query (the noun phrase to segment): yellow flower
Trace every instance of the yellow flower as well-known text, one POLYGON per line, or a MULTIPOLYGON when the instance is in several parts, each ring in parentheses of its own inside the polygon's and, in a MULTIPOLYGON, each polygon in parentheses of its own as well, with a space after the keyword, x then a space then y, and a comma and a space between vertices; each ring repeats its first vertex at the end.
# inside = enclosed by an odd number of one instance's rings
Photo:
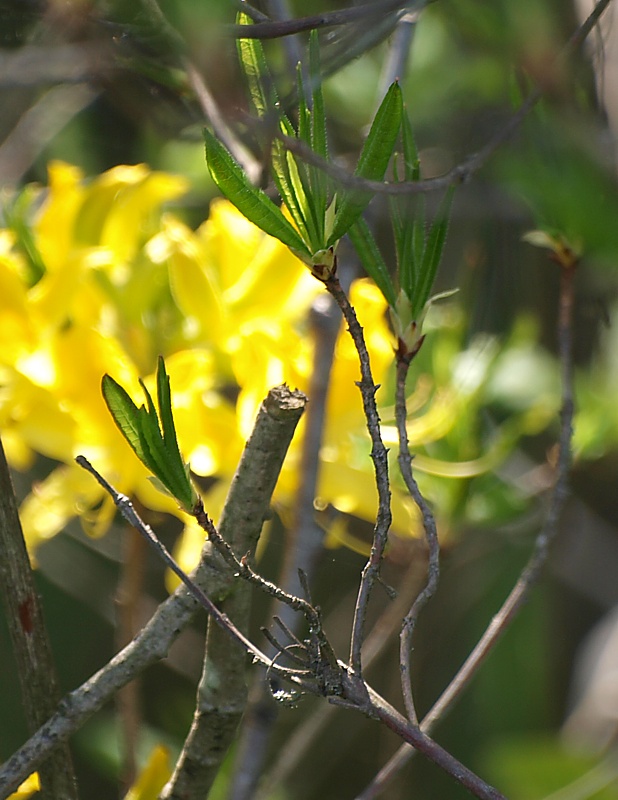
POLYGON ((16 792, 15 792, 8 797, 8 800, 26 800, 40 790, 40 783, 38 773, 33 773, 20 785, 16 792))
MULTIPOLYGON (((177 551, 188 568, 198 556, 203 536, 168 497, 159 493, 115 426, 100 394, 101 377, 108 372, 140 405, 144 400, 138 377, 152 390, 157 356, 165 356, 180 447, 195 474, 216 480, 205 498, 207 510, 216 519, 261 401, 272 386, 283 382, 307 392, 313 366, 313 344, 306 319, 312 302, 324 288, 285 246, 258 230, 225 200, 214 200, 208 218, 195 232, 161 206, 187 189, 184 179, 151 171, 143 165, 115 168, 87 183, 77 168, 56 162, 49 166, 49 188, 32 224, 33 240, 45 269, 34 283, 18 233, 0 230, 0 426, 9 457, 16 468, 27 468, 36 452, 56 460, 60 465, 34 487, 21 509, 30 550, 63 528, 69 518, 79 514, 89 533, 103 534, 114 516, 114 506, 96 483, 73 462, 81 452, 123 493, 137 497, 145 507, 178 515, 189 527, 177 551)), ((358 386, 360 364, 352 341, 342 321, 333 364, 316 504, 373 521, 378 507, 369 442, 358 386)), ((437 349, 432 374, 440 376, 438 385, 421 382, 411 401, 419 413, 408 424, 411 442, 427 444, 450 434, 460 404, 449 385, 449 371, 457 346, 437 349)), ((390 422, 393 352, 383 296, 369 280, 358 280, 352 284, 350 297, 365 332, 375 381, 383 386, 376 396, 390 422)), ((276 488, 275 503, 285 512, 294 506, 303 434, 302 421, 276 488)), ((417 534, 418 516, 413 502, 393 481, 394 530, 405 535, 417 534)), ((349 541, 341 524, 332 529, 329 542, 349 541)), ((388 444, 394 444, 392 424, 383 428, 388 444)))
POLYGON ((171 776, 169 751, 164 747, 160 745, 154 747, 147 763, 125 796, 124 800, 157 800, 161 791, 171 776))

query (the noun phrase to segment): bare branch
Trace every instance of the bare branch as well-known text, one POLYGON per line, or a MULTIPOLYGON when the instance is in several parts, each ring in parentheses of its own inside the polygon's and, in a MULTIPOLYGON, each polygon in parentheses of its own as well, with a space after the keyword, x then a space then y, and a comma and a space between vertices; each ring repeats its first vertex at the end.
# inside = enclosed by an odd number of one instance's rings
POLYGON ((507 800, 502 794, 484 781, 433 740, 417 726, 411 723, 369 687, 367 687, 373 714, 385 725, 455 779, 481 800, 507 800))
MULTIPOLYGON (((498 149, 512 137, 523 121, 543 95, 544 86, 537 86, 530 93, 519 108, 479 151, 470 155, 444 175, 416 181, 401 181, 395 182, 368 180, 353 175, 345 169, 321 157, 303 142, 295 137, 285 135, 272 124, 269 134, 280 139, 288 150, 303 161, 323 171, 348 190, 367 191, 377 194, 396 195, 425 194, 446 189, 451 186, 465 183, 485 164, 498 149)), ((578 50, 598 21, 600 17, 612 0, 598 0, 596 6, 584 23, 575 31, 558 57, 557 61, 564 59, 578 50)), ((266 124, 262 121, 245 115, 247 124, 254 126, 266 124)))
MULTIPOLYGON (((269 771, 259 789, 256 800, 264 800, 293 773, 305 756, 309 747, 322 733, 337 711, 337 706, 330 704, 320 706, 310 717, 296 728, 277 752, 275 763, 269 771)), ((388 645, 395 631, 399 632, 402 620, 420 586, 418 561, 414 559, 402 578, 397 596, 393 602, 389 604, 373 626, 362 645, 362 655, 363 669, 365 673, 380 656, 388 645)))
MULTIPOLYGON (((231 485, 218 530, 200 504, 194 511, 195 518, 208 536, 207 550, 214 549, 229 580, 229 587, 220 598, 220 608, 235 624, 243 635, 247 636, 251 602, 251 586, 255 585, 270 594, 283 595, 282 590, 257 575, 251 567, 262 528, 268 512, 273 491, 290 443, 307 401, 303 393, 280 386, 273 390, 261 407, 254 430, 247 444, 231 485)), ((246 706, 247 694, 245 675, 246 665, 246 648, 241 647, 224 632, 209 623, 202 677, 199 685, 193 722, 173 775, 162 793, 162 798, 190 800, 204 797, 210 789, 246 706)), ((288 598, 300 609, 317 617, 315 610, 296 598, 288 598)), ((278 673, 286 671, 271 661, 266 667, 278 673)))
POLYGON ((104 478, 99 474, 85 457, 80 455, 76 458, 76 462, 93 475, 98 482, 110 495, 123 518, 141 534, 155 550, 160 558, 180 579, 197 602, 204 607, 211 617, 234 638, 256 659, 266 665, 270 665, 270 661, 234 624, 225 613, 220 610, 205 592, 177 563, 149 525, 142 520, 128 497, 120 493, 104 478))
POLYGON ((16 184, 30 168, 32 164, 52 139, 67 125, 69 121, 96 99, 100 92, 83 83, 69 85, 58 85, 46 92, 22 115, 6 138, 0 145, 0 184, 16 184))
MULTIPOLYGON (((165 657, 171 645, 203 603, 219 624, 233 633, 252 654, 268 667, 272 662, 247 640, 219 610, 204 592, 213 589, 213 597, 229 590, 229 575, 220 571, 220 561, 216 563, 206 545, 200 564, 191 579, 179 568, 148 526, 141 521, 127 498, 118 494, 91 466, 90 470, 115 499, 130 520, 180 578, 188 580, 160 606, 147 624, 128 645, 85 683, 66 697, 53 715, 22 748, 3 764, 0 770, 0 798, 7 797, 60 743, 64 742, 118 691, 148 666, 165 657)), ((244 497, 244 503, 236 510, 238 527, 249 524, 252 532, 257 520, 262 521, 267 513, 271 492, 265 491, 277 479, 263 471, 269 455, 254 448, 250 461, 235 476, 235 498, 244 497), (259 496, 257 500, 245 491, 247 486, 252 486, 259 496), (242 512, 248 509, 250 513, 245 517, 242 512)), ((281 436, 289 436, 290 405, 299 404, 299 398, 290 399, 291 392, 282 386, 270 392, 262 407, 273 429, 281 428, 281 436)), ((299 682, 292 671, 275 668, 278 673, 290 678, 291 682, 299 682)), ((270 441, 278 452, 282 443, 270 441)), ((79 461, 86 468, 85 458, 79 461)))
POLYGON ((361 379, 358 384, 361 394, 368 429, 372 444, 371 458, 373 459, 378 497, 378 509, 370 556, 362 574, 354 616, 350 653, 350 666, 359 679, 361 675, 361 650, 364 633, 365 616, 372 588, 379 574, 382 557, 392 519, 390 504, 391 497, 389 480, 387 451, 381 437, 379 416, 375 396, 378 387, 373 380, 369 356, 362 329, 347 296, 341 286, 337 277, 333 275, 325 281, 326 287, 341 309, 359 356, 361 379))
MULTIPOLYGON (((330 295, 321 292, 316 298, 309 313, 309 324, 313 342, 313 354, 308 392, 309 402, 305 415, 298 489, 294 501, 294 515, 292 524, 286 532, 286 544, 280 584, 290 594, 299 596, 301 592, 298 569, 302 569, 311 583, 319 557, 323 551, 324 532, 316 522, 314 504, 317 490, 326 406, 335 345, 341 322, 340 311, 330 295)), ((234 774, 229 797, 239 800, 251 797, 263 769, 270 734, 277 720, 279 707, 273 699, 271 689, 262 671, 257 671, 250 696, 248 709, 236 749, 234 774)), ((277 609, 279 616, 274 617, 275 622, 283 626, 291 639, 298 628, 299 617, 291 606, 286 604, 277 609)))
POLYGON ((368 3, 336 11, 289 20, 273 21, 262 21, 250 26, 240 25, 229 25, 225 27, 225 32, 229 35, 239 38, 272 39, 320 28, 332 27, 361 20, 369 24, 372 19, 381 18, 387 14, 403 10, 415 10, 426 3, 422 0, 411 0, 407 2, 400 0, 385 0, 377 3, 368 3))
POLYGON ((430 507, 420 491, 412 471, 412 457, 410 453, 407 432, 406 382, 411 359, 405 358, 397 358, 397 374, 395 412, 399 443, 398 463, 406 486, 421 513, 429 555, 427 581, 426 585, 416 598, 404 620, 400 637, 400 666, 402 690, 407 714, 411 721, 418 723, 411 685, 411 665, 412 639, 418 616, 422 609, 435 593, 439 581, 440 567, 439 563, 440 549, 435 519, 430 507))
MULTIPOLYGON (((560 264, 561 272, 558 330, 558 340, 562 388, 562 405, 560 415, 560 430, 556 468, 556 479, 552 493, 548 513, 541 531, 535 543, 534 550, 522 574, 481 638, 449 685, 422 721, 420 729, 429 734, 436 724, 459 698, 526 601, 533 587, 539 579, 548 555, 550 545, 558 532, 558 523, 568 495, 568 480, 571 461, 571 445, 574 404, 572 353, 575 261, 560 264)), ((414 754, 414 750, 404 745, 394 755, 365 790, 358 796, 356 800, 372 800, 381 793, 386 785, 414 754)))
POLYGON ((15 50, 6 48, 0 48, 0 87, 25 87, 55 84, 66 84, 81 83, 101 76, 112 69, 111 50, 95 40, 81 44, 68 43, 53 45, 26 45, 15 50))

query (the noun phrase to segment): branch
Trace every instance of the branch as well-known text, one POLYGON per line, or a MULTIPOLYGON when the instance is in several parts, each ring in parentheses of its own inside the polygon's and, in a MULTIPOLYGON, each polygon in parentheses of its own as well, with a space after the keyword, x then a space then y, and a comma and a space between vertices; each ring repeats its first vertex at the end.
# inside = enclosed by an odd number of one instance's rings
POLYGON ((252 182, 256 182, 260 178, 261 169, 260 165, 245 146, 235 135, 225 121, 203 76, 189 56, 186 41, 169 21, 161 9, 157 0, 138 0, 141 4, 144 14, 150 17, 154 27, 166 40, 179 59, 180 63, 186 72, 187 80, 195 95, 197 101, 205 118, 211 125, 216 135, 241 165, 252 182))
MULTIPOLYGON (((318 559, 323 550, 324 531, 316 524, 314 503, 317 489, 326 407, 334 350, 341 322, 340 311, 329 294, 323 293, 316 297, 309 314, 309 321, 313 344, 313 353, 308 390, 309 402, 305 416, 298 489, 294 501, 294 517, 291 527, 286 532, 286 545, 282 570, 282 584, 288 593, 299 596, 302 591, 298 570, 303 572, 311 586, 318 559)), ((271 689, 262 671, 257 671, 250 694, 249 704, 236 750, 230 798, 241 800, 252 797, 263 769, 269 739, 278 716, 279 706, 273 698, 271 689)), ((292 632, 298 629, 298 616, 288 604, 277 609, 280 619, 292 632)), ((335 710, 332 706, 325 706, 321 709, 326 712, 335 710)))
POLYGON ((17 184, 46 146, 71 120, 99 96, 99 91, 84 83, 68 85, 61 84, 46 91, 28 110, 24 112, 0 146, 0 184, 17 184))
POLYGON ((500 792, 485 782, 432 739, 417 726, 413 725, 369 687, 367 686, 371 703, 372 710, 381 722, 421 753, 455 779, 481 800, 507 800, 500 792))
MULTIPOLYGON (((126 497, 116 494, 120 508, 127 512, 131 520, 174 571, 189 584, 180 586, 157 610, 151 619, 130 644, 80 687, 66 697, 53 715, 24 746, 0 767, 0 800, 4 800, 49 754, 56 746, 65 741, 77 730, 119 690, 147 667, 165 657, 171 645, 179 634, 189 623, 201 604, 205 604, 220 624, 230 630, 234 627, 228 618, 218 610, 204 592, 213 584, 216 593, 225 591, 229 584, 228 576, 219 571, 206 546, 202 559, 191 580, 183 573, 156 538, 150 528, 141 521, 126 497)), ((248 462, 241 474, 236 474, 236 491, 244 496, 253 516, 239 520, 239 525, 254 524, 255 517, 263 519, 268 509, 268 500, 262 496, 263 505, 254 504, 243 488, 245 480, 258 489, 264 463, 262 453, 254 452, 253 470, 248 462)), ((286 416, 289 390, 280 387, 271 391, 263 406, 268 406, 268 416, 285 432, 287 425, 286 416)), ((270 667, 271 661, 248 641, 251 654, 270 667)), ((246 640, 240 631, 234 629, 244 645, 246 640)))
MULTIPOLYGON (((487 162, 497 149, 512 137, 523 121, 543 95, 544 86, 537 86, 530 93, 518 109, 478 152, 472 154, 444 175, 416 181, 401 181, 395 182, 368 180, 355 176, 342 167, 323 158, 317 154, 307 145, 299 139, 284 134, 273 125, 269 135, 278 137, 288 150, 303 161, 323 171, 347 190, 366 191, 378 194, 394 195, 425 194, 446 189, 452 186, 465 183, 487 162)), ((576 52, 582 45, 612 0, 599 0, 589 16, 573 34, 557 58, 557 62, 576 52)), ((264 122, 245 115, 247 123, 254 126, 263 125, 264 122)), ((255 26, 258 30, 262 24, 255 26)))
MULTIPOLYGON (((216 549, 221 565, 220 569, 228 576, 229 588, 220 602, 220 608, 244 636, 248 634, 251 600, 251 585, 257 583, 263 590, 267 583, 253 572, 248 562, 254 562, 255 552, 264 521, 267 517, 273 492, 294 432, 306 405, 306 396, 282 386, 272 390, 260 409, 254 430, 247 444, 231 485, 218 531, 201 505, 195 510, 195 518, 208 535, 207 550, 216 549)), ((193 722, 173 775, 160 796, 168 800, 204 798, 210 789, 237 728, 246 705, 247 695, 245 676, 247 649, 231 638, 226 631, 209 623, 202 677, 199 685, 193 722)))
POLYGON ((424 0, 403 0, 384 0, 380 3, 368 3, 345 9, 290 20, 272 21, 261 21, 251 25, 227 25, 224 29, 227 34, 237 38, 270 39, 283 37, 310 30, 341 25, 355 21, 363 21, 370 24, 373 19, 380 18, 387 14, 402 10, 413 11, 425 4, 424 0))
POLYGON ((398 463, 406 486, 421 513, 429 555, 427 579, 426 585, 416 598, 404 620, 400 637, 400 667, 402 691, 407 714, 412 722, 417 723, 417 718, 411 684, 411 665, 412 639, 418 616, 422 609, 435 593, 439 581, 440 567, 439 563, 440 549, 435 519, 430 507, 420 491, 412 471, 412 457, 409 450, 407 431, 406 381, 410 363, 410 358, 397 358, 397 374, 395 412, 399 443, 398 463))
MULTIPOLYGON (((575 260, 561 264, 558 330, 558 344, 561 369, 562 396, 556 477, 547 517, 536 541, 533 553, 517 582, 479 641, 449 685, 422 721, 421 728, 425 733, 430 733, 436 724, 459 698, 526 601, 532 588, 538 581, 547 558, 550 545, 558 531, 558 523, 568 495, 568 479, 571 462, 571 446, 574 402, 572 354, 575 260)), ((414 754, 414 750, 404 744, 395 754, 365 790, 358 796, 356 800, 371 800, 381 793, 386 785, 414 754)))
MULTIPOLYGON (((0 440, 0 560, 0 588, 17 668, 27 726, 30 732, 34 732, 53 712, 60 696, 55 667, 40 600, 34 580, 19 518, 16 500, 3 447, 0 440)), ((72 800, 78 796, 69 747, 65 745, 40 767, 41 800, 53 800, 60 797, 72 800)))
MULTIPOLYGON (((254 800, 265 800, 273 794, 276 788, 292 775, 306 756, 309 748, 317 738, 323 734, 325 728, 332 719, 337 710, 336 705, 322 705, 313 712, 310 717, 297 726, 276 753, 276 760, 261 784, 254 800)), ((420 581, 418 561, 414 558, 399 583, 397 596, 393 602, 389 603, 375 623, 362 644, 363 669, 365 673, 376 662, 390 642, 393 633, 401 629, 401 621, 418 591, 420 581)), ((333 616, 337 617, 338 610, 334 609, 333 616)))
POLYGON ((381 437, 379 416, 375 399, 375 393, 379 387, 373 381, 369 356, 363 334, 363 330, 350 303, 335 275, 325 280, 326 287, 341 309, 358 353, 362 380, 358 384, 362 398, 364 412, 372 445, 371 457, 373 461, 378 495, 378 509, 370 556, 363 570, 354 615, 350 654, 350 666, 357 677, 361 677, 361 651, 367 607, 373 586, 379 575, 381 562, 392 518, 390 503, 391 497, 388 470, 388 460, 387 451, 381 437))
POLYGON ((44 85, 81 83, 103 77, 112 70, 111 53, 107 47, 94 40, 79 44, 69 43, 53 45, 29 44, 16 49, 0 48, 0 87, 4 88, 40 86, 44 85))

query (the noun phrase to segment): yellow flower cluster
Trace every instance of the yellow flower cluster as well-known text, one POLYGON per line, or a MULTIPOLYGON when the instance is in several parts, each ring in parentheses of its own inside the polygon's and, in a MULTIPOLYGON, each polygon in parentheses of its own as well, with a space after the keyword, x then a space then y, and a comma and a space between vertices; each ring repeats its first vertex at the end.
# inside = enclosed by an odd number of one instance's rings
MULTIPOLYGON (((307 323, 308 307, 323 288, 289 250, 245 220, 226 200, 213 201, 208 219, 195 232, 161 207, 188 190, 183 178, 150 171, 145 165, 117 167, 86 183, 78 169, 61 162, 49 166, 49 187, 33 197, 34 212, 28 238, 18 225, 0 232, 0 429, 9 460, 18 470, 30 467, 35 452, 60 462, 22 503, 22 521, 30 550, 59 531, 73 515, 80 515, 89 533, 102 535, 108 527, 115 509, 90 476, 72 462, 77 454, 85 454, 120 491, 138 498, 145 507, 180 514, 173 501, 156 491, 112 421, 99 391, 102 374, 109 373, 141 403, 140 376, 150 388, 158 354, 164 354, 171 382, 178 435, 184 457, 196 474, 219 479, 205 499, 209 512, 216 518, 258 407, 270 387, 283 382, 306 391, 311 371, 313 346, 307 323)), ((356 353, 343 327, 336 348, 319 487, 319 503, 372 520, 377 502, 357 381, 359 373, 356 353)), ((361 279, 352 286, 351 298, 366 332, 376 381, 383 384, 392 361, 392 345, 382 296, 372 283, 361 279)), ((298 434, 276 490, 276 502, 286 508, 293 502, 302 429, 298 434)), ((410 500, 395 498, 396 523, 403 532, 413 525, 414 511, 410 500)), ((192 560, 194 548, 189 536, 186 561, 192 560)))

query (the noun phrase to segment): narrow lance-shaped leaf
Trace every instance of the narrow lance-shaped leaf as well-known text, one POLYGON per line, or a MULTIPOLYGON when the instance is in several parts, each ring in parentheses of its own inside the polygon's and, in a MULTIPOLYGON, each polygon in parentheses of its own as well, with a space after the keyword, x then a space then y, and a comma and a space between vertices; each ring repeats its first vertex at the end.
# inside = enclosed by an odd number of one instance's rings
POLYGON ((123 388, 108 375, 104 376, 102 383, 103 395, 114 420, 119 429, 140 460, 152 474, 158 487, 174 497, 186 511, 191 512, 194 507, 197 498, 179 451, 171 409, 171 399, 168 380, 162 360, 157 373, 159 416, 146 386, 141 383, 146 399, 147 407, 143 405, 138 408, 123 388), (162 434, 161 425, 165 428, 162 434))
MULTIPOLYGON (((388 164, 391 157, 400 127, 403 110, 401 90, 397 82, 391 85, 377 112, 361 153, 355 173, 357 177, 369 180, 382 180, 388 164)), ((362 190, 357 192, 345 192, 341 203, 337 211, 334 228, 327 244, 332 245, 344 235, 360 215, 372 197, 372 192, 362 190)))
POLYGON ((348 234, 352 243, 360 258, 364 268, 379 288, 390 306, 394 307, 396 300, 396 292, 390 274, 368 225, 363 218, 359 217, 349 230, 348 234))
POLYGON ((220 190, 244 216, 265 232, 281 241, 303 258, 310 258, 310 253, 300 236, 280 210, 267 196, 263 191, 251 185, 243 170, 219 141, 205 128, 206 154, 209 170, 214 181, 220 190))
POLYGON ((435 218, 428 233, 422 260, 419 270, 418 281, 415 294, 413 300, 415 313, 419 315, 429 298, 439 264, 441 259, 449 224, 451 206, 454 194, 454 189, 452 186, 447 192, 441 203, 435 218))
MULTIPOLYGON (((248 39, 238 38, 237 43, 238 53, 242 68, 247 80, 251 100, 258 116, 262 117, 275 108, 277 100, 277 93, 269 71, 263 49, 260 41, 256 39, 248 39)), ((237 23, 241 25, 250 25, 253 21, 241 11, 237 16, 237 23)))
POLYGON ((420 177, 420 166, 418 153, 411 124, 408 116, 404 107, 402 115, 402 121, 401 125, 404 163, 404 179, 407 181, 418 181, 420 177))
MULTIPOLYGON (((328 159, 328 151, 325 110, 322 89, 322 82, 318 35, 316 30, 312 30, 310 38, 309 52, 309 66, 312 104, 311 117, 310 145, 314 152, 326 160, 328 159)), ((310 166, 309 171, 317 217, 321 225, 319 233, 322 239, 324 236, 324 217, 328 200, 328 182, 326 174, 317 167, 310 166)))
POLYGON ((151 396, 144 383, 140 381, 147 403, 147 409, 143 406, 139 409, 140 433, 143 438, 144 448, 148 450, 150 468, 153 473, 170 492, 175 495, 173 470, 169 463, 169 456, 166 449, 160 426, 159 418, 151 396))
MULTIPOLYGON (((296 173, 296 165, 292 163, 290 155, 280 141, 276 140, 272 142, 271 161, 274 181, 281 198, 291 215, 303 241, 307 243, 310 239, 310 226, 307 221, 306 205, 307 206, 305 193, 296 173)), ((295 136, 294 130, 288 120, 282 119, 282 129, 285 134, 295 136)))
POLYGON ((150 469, 149 452, 143 445, 140 433, 141 427, 138 408, 124 388, 107 374, 103 376, 101 388, 104 399, 115 423, 139 459, 150 469))
POLYGON ((188 476, 188 467, 183 461, 178 442, 171 404, 170 380, 167 374, 163 358, 160 356, 158 361, 157 374, 157 385, 159 412, 166 450, 170 457, 169 462, 174 472, 174 478, 182 492, 184 497, 189 499, 191 509, 195 505, 196 497, 190 480, 188 476))

